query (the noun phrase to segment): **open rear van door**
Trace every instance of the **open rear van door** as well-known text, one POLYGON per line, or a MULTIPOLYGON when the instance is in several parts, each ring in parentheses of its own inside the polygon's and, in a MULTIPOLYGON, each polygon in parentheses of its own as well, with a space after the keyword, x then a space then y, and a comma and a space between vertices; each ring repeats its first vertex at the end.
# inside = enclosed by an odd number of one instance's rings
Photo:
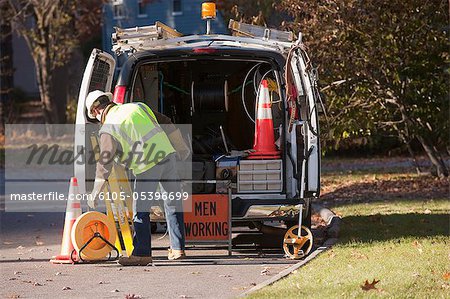
MULTIPOLYGON (((303 137, 303 145, 304 150, 303 157, 297 156, 298 161, 297 165, 299 170, 302 169, 302 176, 301 180, 304 184, 302 189, 303 197, 318 197, 320 192, 320 153, 319 124, 317 103, 313 89, 313 83, 305 64, 301 49, 298 49, 291 60, 294 80, 297 89, 301 108, 301 116, 302 124, 301 128, 303 137)), ((297 144, 300 149, 302 145, 297 144)))
POLYGON ((75 135, 74 151, 77 158, 74 162, 74 175, 78 180, 80 193, 86 193, 86 180, 90 181, 94 178, 93 175, 92 165, 89 165, 86 154, 91 152, 90 135, 94 128, 94 125, 89 126, 90 123, 95 123, 95 120, 90 120, 87 115, 85 101, 89 92, 96 90, 111 91, 111 87, 115 68, 115 60, 110 54, 98 49, 94 49, 91 54, 87 63, 84 73, 79 93, 76 118, 75 135))

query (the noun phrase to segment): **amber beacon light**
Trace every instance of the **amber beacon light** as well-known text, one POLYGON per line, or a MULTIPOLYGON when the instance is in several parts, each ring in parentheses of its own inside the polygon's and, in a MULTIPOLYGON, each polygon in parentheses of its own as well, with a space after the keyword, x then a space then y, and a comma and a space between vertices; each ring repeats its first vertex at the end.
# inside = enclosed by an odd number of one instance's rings
POLYGON ((210 23, 211 19, 215 19, 216 15, 216 4, 213 2, 206 2, 202 3, 202 19, 206 20, 207 24, 206 33, 208 36, 210 33, 210 23))

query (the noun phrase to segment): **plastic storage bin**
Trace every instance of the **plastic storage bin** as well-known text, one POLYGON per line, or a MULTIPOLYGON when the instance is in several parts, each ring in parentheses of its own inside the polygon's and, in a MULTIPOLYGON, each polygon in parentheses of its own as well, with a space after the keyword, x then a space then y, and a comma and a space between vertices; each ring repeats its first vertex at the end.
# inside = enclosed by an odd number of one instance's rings
POLYGON ((238 193, 251 193, 274 192, 282 192, 282 160, 278 159, 276 160, 241 160, 238 169, 238 176, 237 189, 238 193))

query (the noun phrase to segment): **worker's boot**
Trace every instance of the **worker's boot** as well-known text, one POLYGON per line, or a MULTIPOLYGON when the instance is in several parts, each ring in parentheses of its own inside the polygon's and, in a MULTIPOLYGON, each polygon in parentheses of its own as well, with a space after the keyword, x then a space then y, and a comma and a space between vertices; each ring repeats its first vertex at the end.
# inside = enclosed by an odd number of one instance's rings
POLYGON ((152 257, 150 256, 134 256, 132 255, 128 257, 120 257, 118 263, 123 266, 146 266, 150 264, 151 266, 152 262, 152 257))
POLYGON ((186 255, 184 250, 179 250, 169 249, 168 258, 170 260, 180 260, 186 258, 186 255))

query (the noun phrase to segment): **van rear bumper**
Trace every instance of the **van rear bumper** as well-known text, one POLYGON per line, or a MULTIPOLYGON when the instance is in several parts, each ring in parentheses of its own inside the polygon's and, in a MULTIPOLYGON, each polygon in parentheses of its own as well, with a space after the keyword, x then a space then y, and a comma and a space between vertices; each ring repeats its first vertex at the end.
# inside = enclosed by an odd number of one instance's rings
MULTIPOLYGON (((298 205, 307 203, 302 199, 290 199, 280 194, 250 194, 246 195, 234 194, 232 197, 232 221, 261 220, 289 219, 298 217, 298 205)), ((155 222, 165 221, 163 212, 158 208, 154 207, 152 210, 151 220, 155 222)))
POLYGON ((274 217, 276 211, 288 209, 294 206, 304 202, 304 200, 298 199, 281 198, 279 195, 273 195, 264 194, 259 196, 252 194, 250 199, 246 196, 237 195, 232 197, 232 215, 233 219, 243 219, 266 218, 274 217))

